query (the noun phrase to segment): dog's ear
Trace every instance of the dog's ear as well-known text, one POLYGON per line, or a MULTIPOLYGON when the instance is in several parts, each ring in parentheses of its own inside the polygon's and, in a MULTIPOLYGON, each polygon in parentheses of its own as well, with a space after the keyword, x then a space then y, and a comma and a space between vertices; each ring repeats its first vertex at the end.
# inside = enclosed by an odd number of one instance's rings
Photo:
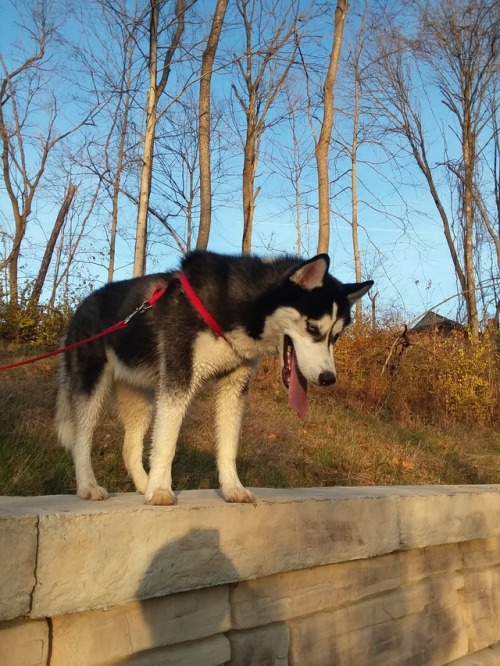
POLYGON ((367 293, 374 283, 374 282, 370 280, 365 282, 359 283, 344 284, 344 288, 348 301, 351 306, 363 296, 367 293))
POLYGON ((326 254, 321 254, 303 263, 297 268, 293 272, 290 276, 290 280, 306 290, 310 290, 323 285, 324 278, 328 270, 330 262, 329 256, 326 254))

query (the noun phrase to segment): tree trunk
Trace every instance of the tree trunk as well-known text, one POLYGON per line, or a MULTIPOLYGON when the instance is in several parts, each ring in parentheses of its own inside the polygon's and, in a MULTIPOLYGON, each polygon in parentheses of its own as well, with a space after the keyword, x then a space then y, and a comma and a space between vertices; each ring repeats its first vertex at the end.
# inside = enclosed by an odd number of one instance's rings
POLYGON ((326 253, 329 249, 330 229, 329 172, 328 157, 334 117, 334 89, 341 49, 344 24, 348 6, 347 0, 338 0, 335 15, 333 40, 328 69, 323 88, 323 120, 319 138, 315 148, 317 166, 318 188, 319 218, 318 253, 326 253))
POLYGON ((297 236, 297 256, 302 257, 302 241, 301 218, 300 195, 300 170, 299 166, 298 143, 295 128, 295 118, 293 121, 293 184, 295 195, 295 220, 297 236))
POLYGON ((128 114, 130 106, 130 101, 128 95, 125 101, 124 113, 120 135, 120 139, 118 151, 117 171, 113 183, 112 205, 111 218, 110 241, 108 269, 108 283, 113 280, 114 274, 116 247, 116 242, 118 223, 119 199, 124 158, 125 141, 128 127, 128 114))
MULTIPOLYGON (((357 59, 355 64, 354 79, 354 106, 353 131, 351 149, 351 224, 355 277, 357 282, 362 282, 362 273, 359 243, 358 209, 357 190, 357 162, 358 140, 359 112, 359 60, 357 59)), ((362 324, 362 304, 360 299, 355 303, 356 325, 362 324)))
POLYGON ((70 183, 67 189, 64 199, 57 216, 44 253, 38 275, 34 283, 28 304, 28 307, 34 307, 38 305, 41 294, 52 258, 57 241, 76 193, 77 189, 76 185, 70 183))
POLYGON ((146 262, 147 224, 147 215, 151 188, 156 120, 157 98, 157 60, 158 38, 158 28, 160 5, 160 0, 151 0, 150 32, 149 37, 150 41, 149 62, 149 84, 146 108, 146 123, 140 186, 137 225, 134 256, 133 276, 137 277, 145 274, 146 262))
POLYGON ((476 288, 474 268, 474 251, 473 244, 475 207, 473 199, 475 154, 474 145, 474 136, 471 126, 471 120, 467 104, 464 104, 464 117, 462 127, 462 145, 464 176, 463 189, 463 223, 464 245, 464 270, 466 282, 466 293, 464 294, 467 310, 469 333, 473 340, 477 340, 479 335, 479 321, 476 296, 476 288))
POLYGON ((200 181, 200 215, 199 228, 196 246, 197 249, 207 249, 210 231, 212 208, 210 145, 210 128, 211 114, 210 110, 211 80, 214 59, 227 7, 228 0, 218 0, 213 19, 208 41, 202 59, 199 98, 199 159, 200 181))
POLYGON ((254 183, 257 160, 256 153, 256 142, 255 133, 252 127, 248 127, 246 141, 244 151, 244 160, 242 182, 243 212, 243 222, 242 253, 248 255, 251 251, 252 232, 255 207, 254 183))
POLYGON ((147 98, 146 120, 139 200, 133 272, 134 277, 144 275, 146 267, 147 227, 148 209, 151 189, 154 155, 154 150, 158 100, 163 92, 168 81, 172 59, 180 41, 184 28, 184 0, 177 0, 175 10, 177 25, 170 45, 166 53, 162 68, 162 75, 159 83, 157 83, 158 63, 158 28, 161 4, 161 0, 151 0, 150 29, 149 76, 149 86, 147 98))
POLYGON ((232 83, 232 90, 246 116, 246 134, 244 146, 244 160, 242 178, 243 222, 242 253, 248 254, 251 249, 255 204, 260 188, 254 189, 255 178, 262 136, 266 128, 265 117, 283 86, 296 57, 300 38, 298 34, 296 7, 295 3, 291 3, 284 17, 276 14, 263 2, 244 0, 237 0, 236 7, 242 18, 245 37, 245 52, 243 57, 237 61, 247 99, 239 93, 236 85, 232 83), (268 38, 260 34, 256 28, 264 14, 272 16, 274 21, 274 33, 268 38), (286 45, 292 45, 291 51, 283 58, 280 53, 286 45), (252 39, 252 33, 257 33, 259 44, 255 45, 252 39))
MULTIPOLYGON (((109 258, 108 267, 108 283, 113 280, 114 274, 118 221, 119 199, 123 167, 125 158, 125 146, 128 129, 128 119, 131 102, 131 89, 132 71, 134 47, 134 40, 130 38, 126 51, 126 79, 124 81, 123 97, 123 115, 120 128, 120 134, 117 159, 116 172, 112 188, 112 203, 109 258)), ((118 118, 119 109, 117 108, 116 113, 118 118)))

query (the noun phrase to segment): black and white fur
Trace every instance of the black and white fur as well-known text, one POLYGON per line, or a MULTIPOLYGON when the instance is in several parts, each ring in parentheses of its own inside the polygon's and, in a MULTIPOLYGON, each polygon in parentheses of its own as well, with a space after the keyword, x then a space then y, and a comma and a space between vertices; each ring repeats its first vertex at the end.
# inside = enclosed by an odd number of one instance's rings
POLYGON ((351 320, 350 307, 370 289, 372 281, 344 285, 328 273, 329 256, 322 254, 306 262, 292 257, 267 259, 245 256, 229 256, 196 251, 183 258, 181 267, 200 299, 225 332, 226 340, 216 335, 205 323, 188 299, 176 278, 179 272, 157 274, 109 284, 94 292, 81 303, 70 322, 65 341, 67 345, 96 334, 126 317, 148 298, 158 284, 168 285, 167 291, 152 308, 133 317, 126 328, 64 354, 61 366, 56 422, 60 443, 71 451, 75 466, 78 497, 99 500, 107 498, 107 491, 98 485, 91 464, 91 450, 93 434, 105 397, 113 390, 119 415, 125 428, 123 454, 126 467, 138 491, 144 494, 147 505, 171 505, 177 501, 172 489, 171 469, 180 428, 187 409, 196 391, 208 380, 216 380, 215 414, 218 470, 221 491, 227 502, 253 502, 255 497, 240 482, 236 468, 238 441, 246 395, 252 374, 260 358, 280 351, 283 366, 288 364, 286 348, 293 346, 300 371, 308 382, 318 385, 331 385, 336 379, 333 352, 334 342, 351 320), (149 476, 143 468, 143 441, 154 415, 149 476))

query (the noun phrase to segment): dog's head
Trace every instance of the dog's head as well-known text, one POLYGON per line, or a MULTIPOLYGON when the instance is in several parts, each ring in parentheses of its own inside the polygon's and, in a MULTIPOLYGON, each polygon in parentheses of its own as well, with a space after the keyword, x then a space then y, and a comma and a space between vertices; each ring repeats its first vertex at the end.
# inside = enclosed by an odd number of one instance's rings
POLYGON ((343 284, 328 273, 330 260, 327 254, 321 254, 302 263, 289 274, 284 288, 286 292, 286 306, 281 308, 279 315, 282 326, 282 340, 280 352, 283 384, 288 388, 291 381, 308 382, 321 386, 327 386, 336 382, 336 375, 333 350, 335 342, 351 320, 351 307, 373 286, 373 280, 360 283, 343 284))

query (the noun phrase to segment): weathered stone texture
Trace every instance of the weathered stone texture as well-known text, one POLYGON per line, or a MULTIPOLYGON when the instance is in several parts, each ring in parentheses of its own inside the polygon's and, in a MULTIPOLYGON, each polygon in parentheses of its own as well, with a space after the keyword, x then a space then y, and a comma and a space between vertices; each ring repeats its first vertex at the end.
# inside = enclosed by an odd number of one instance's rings
POLYGON ((163 598, 131 603, 104 611, 90 611, 53 618, 53 650, 51 666, 91 666, 124 658, 142 651, 164 646, 191 641, 227 631, 230 626, 230 614, 227 587, 216 587, 202 590, 178 594, 163 598))
POLYGON ((418 583, 411 587, 392 591, 375 598, 365 600, 349 606, 303 618, 289 621, 290 637, 290 666, 302 666, 306 654, 309 663, 319 666, 412 666, 441 666, 467 653, 467 634, 463 626, 456 588, 461 585, 461 578, 457 575, 448 587, 447 581, 418 583))
POLYGON ((500 639, 498 616, 499 610, 495 605, 494 592, 494 579, 492 570, 481 570, 464 572, 464 578, 465 584, 461 599, 464 610, 464 619, 469 635, 469 651, 473 652, 490 645, 500 639))
POLYGON ((288 666, 289 633, 286 625, 277 623, 253 629, 238 631, 231 631, 228 635, 231 647, 231 659, 226 666, 288 666))
POLYGON ((449 666, 499 666, 500 662, 500 644, 496 644, 482 650, 473 654, 467 655, 449 664, 449 666))
POLYGON ((488 567, 494 567, 500 564, 500 537, 495 537, 477 540, 465 541, 461 546, 463 562, 464 567, 470 569, 488 567))
POLYGON ((47 621, 20 620, 0 623, 0 664, 7 666, 46 666, 49 652, 49 627, 47 621))
POLYGON ((255 580, 245 581, 230 587, 230 596, 233 615, 233 627, 238 629, 251 627, 302 616, 354 602, 369 595, 377 595, 394 588, 400 583, 399 570, 399 553, 372 559, 334 564, 281 574, 255 580))
POLYGON ((223 634, 200 640, 145 652, 130 658, 116 662, 109 663, 103 666, 223 666, 229 661, 231 654, 231 648, 228 640, 223 634))
POLYGON ((366 560, 345 562, 271 576, 256 580, 244 581, 230 587, 230 595, 234 628, 246 628, 305 615, 354 603, 364 598, 376 596, 421 579, 455 572, 461 568, 461 552, 458 543, 419 550, 398 552, 366 560))
POLYGON ((497 486, 484 486, 481 493, 474 492, 476 487, 442 487, 422 487, 423 492, 411 492, 415 489, 409 488, 409 493, 398 498, 398 513, 400 525, 401 548, 408 549, 419 548, 447 543, 456 543, 492 537, 500 535, 500 521, 498 521, 498 512, 500 508, 500 496, 497 486))
POLYGON ((37 516, 0 516, 0 621, 12 619, 28 614, 31 606, 31 596, 35 583, 35 573, 37 546, 37 516))
POLYGON ((401 579, 409 582, 434 575, 444 574, 457 571, 461 569, 463 565, 462 560, 462 544, 453 543, 449 544, 439 545, 395 553, 394 555, 398 560, 399 574, 401 579))
POLYGON ((179 504, 175 507, 146 507, 136 495, 113 497, 101 504, 101 510, 80 501, 71 510, 40 515, 37 583, 34 590, 31 617, 41 617, 122 604, 132 600, 165 595, 200 587, 226 583, 333 562, 369 557, 396 549, 398 545, 396 505, 392 497, 333 497, 324 494, 314 501, 314 494, 299 494, 299 501, 283 501, 281 494, 266 490, 262 500, 255 505, 226 503, 214 493, 202 495, 197 506, 179 504), (74 583, 80 576, 86 580, 85 587, 75 587, 74 583), (127 561, 127 575, 115 563, 127 561), (88 538, 90 524, 93 538, 88 538))

